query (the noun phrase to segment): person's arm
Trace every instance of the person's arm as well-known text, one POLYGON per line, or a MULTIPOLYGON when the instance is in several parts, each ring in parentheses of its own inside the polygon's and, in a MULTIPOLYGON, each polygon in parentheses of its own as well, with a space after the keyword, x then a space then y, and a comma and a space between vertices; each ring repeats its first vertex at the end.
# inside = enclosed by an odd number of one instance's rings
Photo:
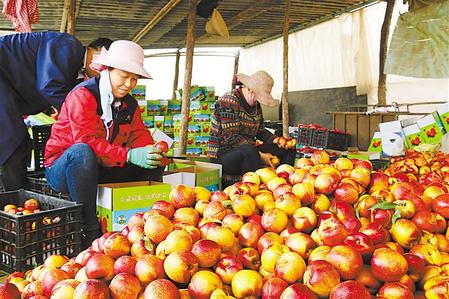
POLYGON ((103 123, 99 116, 96 114, 97 104, 95 97, 86 88, 82 87, 75 90, 67 96, 63 109, 67 110, 68 119, 70 123, 72 135, 74 143, 86 143, 91 147, 103 166, 110 167, 120 166, 121 168, 126 162, 129 148, 111 144, 104 138, 98 137, 99 126, 103 126, 103 123))
POLYGON ((66 34, 56 38, 46 39, 42 40, 37 53, 36 62, 36 84, 38 91, 47 101, 51 105, 55 107, 59 110, 67 95, 76 84, 78 72, 82 68, 85 50, 80 42, 70 35, 66 34))

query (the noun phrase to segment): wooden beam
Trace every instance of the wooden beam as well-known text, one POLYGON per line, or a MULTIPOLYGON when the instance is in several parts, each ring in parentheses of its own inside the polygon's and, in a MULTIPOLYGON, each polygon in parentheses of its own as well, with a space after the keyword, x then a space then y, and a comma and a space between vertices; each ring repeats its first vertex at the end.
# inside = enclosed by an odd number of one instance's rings
POLYGON ((67 20, 68 16, 68 12, 71 1, 72 0, 65 0, 64 3, 62 17, 60 27, 60 32, 65 32, 66 30, 67 20))
POLYGON ((146 24, 142 30, 138 32, 134 38, 131 40, 137 43, 139 41, 155 26, 173 9, 182 1, 180 0, 171 0, 160 10, 159 10, 157 14, 146 24))
POLYGON ((67 33, 72 34, 70 35, 75 35, 76 18, 75 16, 76 0, 70 0, 67 14, 67 33))
POLYGON ((184 85, 182 95, 181 117, 180 140, 180 149, 182 154, 185 154, 186 150, 186 145, 188 129, 188 124, 190 104, 190 96, 191 84, 192 72, 193 58, 195 42, 195 34, 196 8, 197 0, 189 0, 189 7, 187 31, 186 42, 186 57, 185 72, 184 85))
POLYGON ((283 137, 289 137, 289 132, 288 128, 289 126, 288 103, 288 50, 289 28, 289 17, 290 13, 291 1, 290 0, 286 0, 285 3, 284 27, 283 30, 283 81, 282 104, 282 111, 283 133, 283 137))
POLYGON ((238 51, 235 57, 234 66, 234 68, 232 82, 231 90, 235 88, 236 80, 237 80, 236 75, 238 72, 239 59, 240 51, 238 51))
POLYGON ((178 89, 179 71, 180 52, 179 50, 179 48, 176 53, 175 70, 173 85, 172 100, 176 100, 176 90, 178 89))
POLYGON ((382 25, 381 34, 380 46, 379 61, 379 68, 378 91, 378 105, 386 105, 386 84, 387 76, 384 72, 385 62, 387 53, 388 45, 388 39, 390 30, 390 26, 393 13, 394 9, 395 0, 387 0, 387 5, 384 20, 382 25))

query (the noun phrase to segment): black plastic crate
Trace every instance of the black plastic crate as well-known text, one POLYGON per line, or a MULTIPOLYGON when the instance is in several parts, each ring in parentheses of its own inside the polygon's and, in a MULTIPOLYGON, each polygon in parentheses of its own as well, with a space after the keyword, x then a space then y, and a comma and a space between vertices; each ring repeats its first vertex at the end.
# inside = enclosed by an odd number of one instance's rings
MULTIPOLYGON (((41 125, 39 126, 34 126, 31 128, 32 132, 32 145, 34 152, 34 165, 29 166, 34 166, 33 173, 42 173, 44 169, 44 156, 45 146, 50 136, 51 132, 51 125, 41 125)), ((30 163, 31 164, 31 160, 30 163)))
POLYGON ((333 131, 329 131, 328 135, 327 148, 332 149, 343 151, 347 150, 348 146, 350 142, 350 135, 346 133, 337 132, 333 131))
POLYGON ((222 188, 224 188, 234 184, 234 183, 238 182, 242 180, 242 176, 236 175, 231 175, 223 174, 222 177, 222 188))
POLYGON ((346 150, 349 144, 350 138, 349 134, 332 131, 326 129, 322 130, 318 129, 313 132, 313 135, 311 145, 313 147, 327 149, 341 150, 342 151, 346 150))
POLYGON ((313 134, 315 130, 314 128, 305 127, 303 126, 299 126, 298 129, 297 143, 301 145, 306 145, 310 146, 312 144, 312 140, 313 134))
POLYGON ((0 193, 0 269, 7 272, 11 273, 15 271, 25 271, 43 263, 48 256, 55 254, 65 255, 69 257, 75 256, 80 252, 81 244, 81 211, 82 205, 76 203, 21 189, 16 191, 0 193), (5 205, 10 204, 21 206, 28 198, 34 198, 39 201, 41 212, 27 215, 13 215, 3 211, 5 205))
POLYGON ((28 189, 35 192, 40 193, 58 198, 66 200, 70 199, 69 198, 68 194, 63 193, 55 191, 48 185, 47 181, 44 177, 36 176, 28 176, 28 178, 29 184, 27 189, 28 189))

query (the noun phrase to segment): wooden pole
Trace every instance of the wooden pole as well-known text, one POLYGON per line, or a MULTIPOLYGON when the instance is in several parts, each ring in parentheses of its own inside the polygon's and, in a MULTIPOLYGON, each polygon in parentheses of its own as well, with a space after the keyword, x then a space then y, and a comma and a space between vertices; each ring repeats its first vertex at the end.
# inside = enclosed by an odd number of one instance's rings
POLYGON ((176 100, 176 91, 178 87, 179 73, 179 69, 180 53, 179 48, 176 53, 175 70, 173 86, 172 99, 172 100, 176 100))
POLYGON ((239 59, 240 51, 238 51, 235 58, 234 65, 234 69, 233 73, 232 84, 231 89, 234 89, 236 84, 236 74, 238 73, 238 69, 239 59))
POLYGON ((67 21, 69 8, 71 1, 72 0, 65 0, 64 3, 63 11, 62 16, 60 27, 60 32, 65 32, 66 30, 67 21))
POLYGON ((190 102, 190 98, 191 82, 192 74, 193 56, 195 41, 194 28, 195 30, 196 6, 197 0, 189 0, 189 5, 188 24, 186 40, 186 55, 185 74, 183 91, 182 96, 181 118, 180 147, 181 153, 185 155, 186 149, 186 145, 188 129, 188 125, 190 102))
POLYGON ((75 25, 76 21, 75 18, 75 14, 76 0, 70 0, 67 14, 67 33, 74 35, 75 33, 75 25))
POLYGON ((159 10, 157 14, 146 24, 142 30, 138 32, 134 38, 131 40, 137 43, 144 36, 155 26, 174 8, 178 5, 181 0, 170 0, 163 8, 159 10))
POLYGON ((283 81, 282 104, 282 111, 283 133, 284 138, 289 136, 288 126, 289 127, 288 103, 288 52, 289 22, 289 18, 291 2, 290 0, 286 0, 285 14, 284 18, 283 39, 283 81))
POLYGON ((384 72, 386 56, 387 56, 388 42, 391 21, 394 9, 395 0, 387 0, 387 5, 384 20, 382 25, 381 34, 380 46, 379 61, 379 69, 378 92, 378 105, 386 105, 386 84, 387 76, 384 72))

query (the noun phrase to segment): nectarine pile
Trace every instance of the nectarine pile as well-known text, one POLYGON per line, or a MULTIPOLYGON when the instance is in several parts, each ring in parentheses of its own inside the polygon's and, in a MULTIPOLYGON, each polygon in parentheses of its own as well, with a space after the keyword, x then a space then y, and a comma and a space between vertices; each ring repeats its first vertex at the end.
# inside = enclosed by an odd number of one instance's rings
POLYGON ((0 288, 0 293, 15 299, 20 292, 23 298, 67 298, 216 298, 339 298, 449 298, 449 231, 447 227, 449 216, 449 156, 438 152, 434 155, 409 151, 405 157, 393 158, 389 167, 384 170, 374 171, 371 162, 341 158, 332 163, 327 152, 317 151, 308 159, 299 159, 295 166, 281 165, 276 169, 266 168, 244 174, 241 181, 220 191, 210 192, 202 187, 175 186, 170 194, 170 201, 158 201, 148 212, 135 214, 121 232, 107 233, 93 242, 91 247, 70 260, 62 256, 50 256, 44 264, 27 273, 14 273, 8 277, 8 283, 0 288))

